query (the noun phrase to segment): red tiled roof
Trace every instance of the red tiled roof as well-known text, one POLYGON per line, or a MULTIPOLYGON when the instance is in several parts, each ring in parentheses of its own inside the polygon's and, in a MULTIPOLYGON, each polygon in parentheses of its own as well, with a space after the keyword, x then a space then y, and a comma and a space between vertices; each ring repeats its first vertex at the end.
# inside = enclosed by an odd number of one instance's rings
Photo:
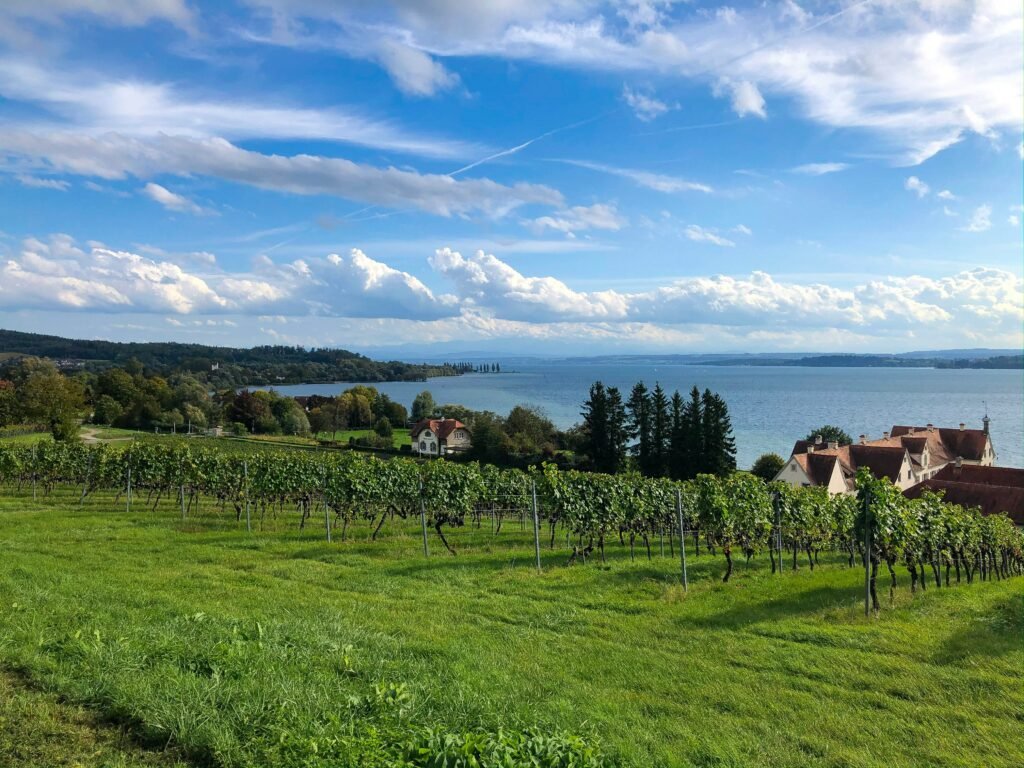
POLYGON ((957 467, 950 463, 933 476, 935 480, 1020 488, 1024 488, 1024 469, 967 464, 957 467))
MULTIPOLYGON (((988 437, 984 430, 978 429, 941 428, 917 427, 902 425, 894 425, 891 434, 893 438, 908 436, 912 432, 914 437, 925 435, 936 435, 949 456, 948 461, 952 461, 957 456, 974 461, 982 460, 988 437)), ((931 450, 936 450, 929 445, 931 450)))
MULTIPOLYGON (((937 476, 905 490, 904 495, 909 498, 917 498, 926 490, 943 491, 945 501, 967 507, 979 507, 983 515, 1006 513, 1018 525, 1024 525, 1024 487, 1013 487, 1002 485, 990 485, 982 483, 939 480, 937 476)), ((978 467, 978 469, 994 469, 989 467, 978 467)))
POLYGON ((416 423, 410 433, 413 439, 417 438, 420 432, 426 429, 430 429, 437 435, 439 439, 447 439, 452 432, 457 429, 463 429, 469 432, 469 429, 460 421, 456 419, 425 419, 416 423))

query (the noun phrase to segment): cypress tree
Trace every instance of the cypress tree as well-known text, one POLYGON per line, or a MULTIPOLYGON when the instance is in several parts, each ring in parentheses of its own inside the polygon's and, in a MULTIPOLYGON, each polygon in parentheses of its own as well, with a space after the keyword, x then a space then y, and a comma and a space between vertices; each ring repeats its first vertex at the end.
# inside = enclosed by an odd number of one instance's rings
POLYGON ((691 391, 689 400, 684 405, 682 410, 680 444, 681 467, 680 474, 680 479, 692 479, 702 471, 702 460, 704 452, 703 435, 703 406, 699 390, 694 386, 691 391))
POLYGON ((652 443, 651 449, 652 459, 652 474, 656 476, 666 476, 668 467, 668 459, 671 424, 669 410, 669 401, 663 389, 656 383, 651 399, 652 443))
POLYGON ((595 468, 599 468, 603 461, 603 443, 607 431, 608 421, 608 397, 604 386, 601 381, 597 381, 590 387, 589 396, 581 412, 583 419, 583 434, 582 445, 583 451, 591 460, 595 468))
POLYGON ((735 470, 736 466, 735 454, 736 450, 728 409, 724 400, 707 388, 702 397, 703 414, 702 425, 703 444, 704 451, 701 463, 702 472, 723 476, 735 470))
POLYGON ((639 471, 645 475, 652 475, 651 414, 651 399, 645 384, 641 381, 634 385, 627 403, 627 408, 629 420, 630 436, 637 441, 632 447, 631 451, 636 459, 639 471))
POLYGON ((603 471, 613 474, 618 472, 624 468, 628 438, 628 431, 625 407, 619 390, 615 387, 608 387, 606 391, 607 395, 607 425, 604 456, 605 462, 603 471))
POLYGON ((682 479, 685 462, 685 433, 683 425, 684 401, 677 389, 671 398, 671 428, 670 433, 667 474, 671 479, 682 479))

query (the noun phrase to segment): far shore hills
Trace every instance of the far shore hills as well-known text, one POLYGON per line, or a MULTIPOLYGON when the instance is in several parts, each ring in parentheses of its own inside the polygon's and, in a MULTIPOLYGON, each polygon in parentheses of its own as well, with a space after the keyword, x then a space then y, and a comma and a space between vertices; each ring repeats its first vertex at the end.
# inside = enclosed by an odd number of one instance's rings
POLYGON ((0 329, 0 366, 24 355, 53 358, 63 370, 94 370, 135 361, 154 371, 169 373, 174 371, 203 372, 211 384, 227 386, 355 381, 369 382, 416 380, 474 372, 485 363, 492 372, 498 362, 501 371, 513 373, 517 363, 576 365, 669 365, 848 368, 1024 369, 1024 355, 1020 349, 989 348, 925 350, 891 354, 799 352, 751 353, 614 354, 595 356, 525 355, 493 350, 427 353, 406 347, 373 349, 361 354, 338 348, 308 348, 278 345, 266 345, 242 348, 161 341, 143 342, 117 342, 102 340, 83 340, 0 329))

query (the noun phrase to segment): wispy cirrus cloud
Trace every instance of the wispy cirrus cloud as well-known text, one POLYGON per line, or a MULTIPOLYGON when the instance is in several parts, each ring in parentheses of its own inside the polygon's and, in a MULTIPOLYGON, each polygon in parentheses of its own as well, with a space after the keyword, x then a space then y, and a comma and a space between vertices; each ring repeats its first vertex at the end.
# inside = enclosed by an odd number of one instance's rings
POLYGON ((663 193, 673 193, 691 191, 710 193, 714 190, 710 185, 685 179, 679 177, 638 169, 624 168, 591 161, 560 159, 558 162, 626 179, 639 186, 663 193))

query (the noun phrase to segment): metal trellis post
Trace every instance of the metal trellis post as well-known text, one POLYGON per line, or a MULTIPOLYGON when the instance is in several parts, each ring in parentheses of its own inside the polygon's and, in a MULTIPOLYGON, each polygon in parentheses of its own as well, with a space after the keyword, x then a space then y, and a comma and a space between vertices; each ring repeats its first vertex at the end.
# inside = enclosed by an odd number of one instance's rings
POLYGON ((423 486, 421 481, 420 486, 420 512, 423 544, 424 556, 429 558, 429 552, 425 511, 425 505, 423 497, 423 486))
POLYGON ((531 482, 532 508, 535 545, 535 549, 536 565, 538 572, 541 572, 541 558, 538 508, 536 488, 535 482, 531 482))
POLYGON ((681 501, 681 491, 677 487, 676 492, 676 508, 680 537, 681 573, 684 591, 688 591, 688 583, 685 548, 685 529, 681 501))
POLYGON ((251 519, 249 493, 249 489, 247 465, 247 461, 243 461, 243 473, 245 497, 245 506, 246 524, 247 532, 251 533, 251 519))
POLYGON ((865 561, 865 617, 870 616, 870 581, 871 559, 870 514, 870 489, 866 488, 864 496, 864 529, 865 561))

